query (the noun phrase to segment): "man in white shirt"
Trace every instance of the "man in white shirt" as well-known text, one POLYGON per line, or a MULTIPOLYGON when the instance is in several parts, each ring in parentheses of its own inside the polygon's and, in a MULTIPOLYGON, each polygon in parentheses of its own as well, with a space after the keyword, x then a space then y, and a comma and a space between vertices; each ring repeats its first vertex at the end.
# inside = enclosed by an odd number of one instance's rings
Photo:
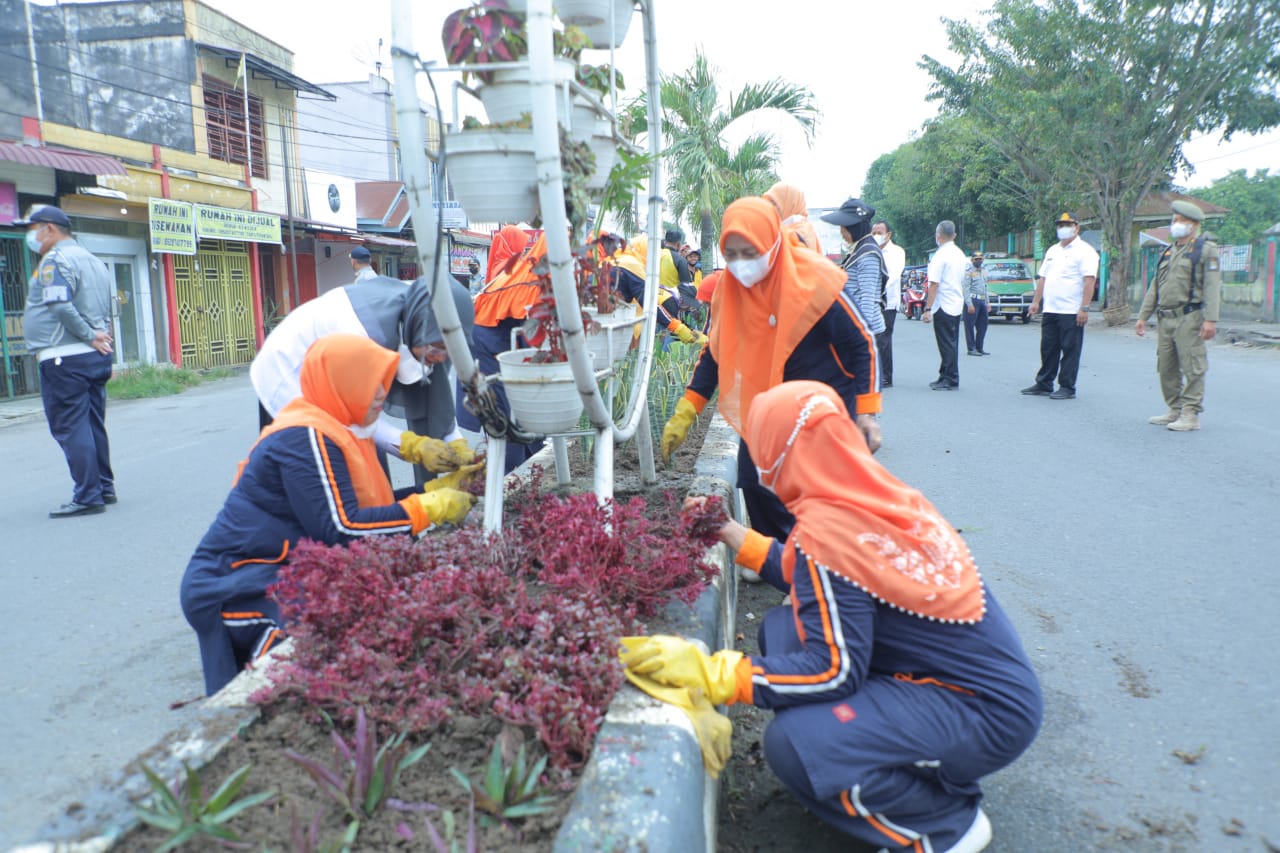
POLYGON ((1036 288, 1028 316, 1039 314, 1043 302, 1043 316, 1041 326, 1041 364, 1033 385, 1021 390, 1024 395, 1047 396, 1055 400, 1074 399, 1084 333, 1094 292, 1099 265, 1099 256, 1092 246, 1079 238, 1079 222, 1070 212, 1063 212, 1055 223, 1058 242, 1047 250, 1036 281, 1036 288), (1058 389, 1053 389, 1056 374, 1058 389))
POLYGON ((881 389, 892 387, 892 337, 897 312, 901 305, 901 277, 906 263, 905 250, 892 241, 893 232, 883 220, 873 223, 872 235, 881 250, 888 276, 884 290, 883 314, 885 330, 875 337, 881 370, 881 389))
POLYGON ((956 390, 959 384, 958 365, 958 333, 964 304, 963 291, 963 276, 970 264, 963 252, 955 245, 956 227, 951 220, 943 220, 936 226, 935 235, 938 248, 928 266, 928 287, 923 322, 932 323, 940 356, 939 377, 929 387, 934 390, 956 390))
POLYGON ((379 274, 371 267, 371 253, 365 246, 357 246, 350 251, 351 264, 356 282, 375 277, 379 274))

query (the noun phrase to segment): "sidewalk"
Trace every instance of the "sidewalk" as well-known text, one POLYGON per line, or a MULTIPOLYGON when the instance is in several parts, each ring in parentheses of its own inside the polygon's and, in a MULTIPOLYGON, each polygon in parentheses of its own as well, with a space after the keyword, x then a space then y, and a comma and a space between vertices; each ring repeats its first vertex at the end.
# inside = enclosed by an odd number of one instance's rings
POLYGON ((8 426, 44 416, 42 401, 39 395, 34 395, 11 400, 0 400, 0 429, 8 426))

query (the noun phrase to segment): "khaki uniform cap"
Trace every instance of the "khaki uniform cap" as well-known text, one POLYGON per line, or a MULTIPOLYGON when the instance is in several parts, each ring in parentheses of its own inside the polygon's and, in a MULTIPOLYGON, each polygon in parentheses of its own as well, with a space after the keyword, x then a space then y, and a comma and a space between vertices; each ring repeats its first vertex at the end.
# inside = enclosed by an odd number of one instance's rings
POLYGON ((1172 212, 1197 222, 1203 222, 1204 218, 1204 212, 1196 205, 1187 201, 1179 200, 1172 202, 1171 206, 1172 212))

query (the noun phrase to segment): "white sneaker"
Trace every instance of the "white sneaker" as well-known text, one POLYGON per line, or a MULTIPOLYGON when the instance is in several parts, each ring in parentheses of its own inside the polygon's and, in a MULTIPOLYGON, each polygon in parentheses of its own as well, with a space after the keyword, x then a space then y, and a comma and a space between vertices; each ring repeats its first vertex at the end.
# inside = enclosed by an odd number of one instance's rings
POLYGON ((976 853, 983 850, 990 844, 993 835, 990 820, 980 807, 972 824, 962 837, 944 853, 976 853))

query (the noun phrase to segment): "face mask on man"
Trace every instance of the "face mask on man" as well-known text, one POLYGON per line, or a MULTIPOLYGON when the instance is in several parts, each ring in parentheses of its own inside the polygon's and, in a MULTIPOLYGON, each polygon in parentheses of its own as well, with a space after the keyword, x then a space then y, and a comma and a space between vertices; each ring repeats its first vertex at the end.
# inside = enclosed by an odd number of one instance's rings
POLYGON ((727 266, 731 274, 746 288, 751 288, 767 275, 772 265, 774 252, 780 247, 780 236, 769 252, 756 258, 736 260, 728 262, 727 266))
POLYGON ((1191 224, 1185 222, 1175 221, 1171 223, 1170 230, 1171 236, 1175 239, 1182 239, 1190 235, 1192 228, 1191 224))
POLYGON ((1068 240, 1072 238, 1077 234, 1074 226, 1059 226, 1057 229, 1057 236, 1060 241, 1068 240))
POLYGON ((878 246, 883 247, 888 241, 888 235, 883 233, 873 234, 873 237, 878 246))
POLYGON ((37 228, 29 230, 25 233, 25 242, 30 251, 39 254, 41 251, 41 241, 38 235, 41 228, 37 228))

